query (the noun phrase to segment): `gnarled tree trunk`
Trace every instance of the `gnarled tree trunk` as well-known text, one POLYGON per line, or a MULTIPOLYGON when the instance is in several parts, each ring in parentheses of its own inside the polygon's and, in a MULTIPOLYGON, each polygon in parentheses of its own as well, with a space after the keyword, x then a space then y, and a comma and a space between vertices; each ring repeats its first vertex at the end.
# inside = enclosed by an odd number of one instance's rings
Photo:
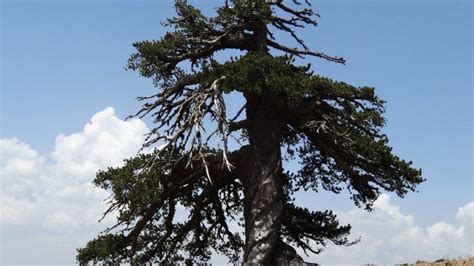
MULTIPOLYGON (((241 167, 243 173, 244 195, 245 242, 244 265, 282 265, 303 262, 293 249, 281 240, 280 233, 284 203, 283 199, 282 164, 280 147, 281 133, 281 121, 280 121, 282 101, 279 96, 269 92, 268 88, 261 88, 261 93, 246 93, 245 97, 247 101, 246 108, 248 127, 247 126, 250 147, 243 159, 241 167)), ((267 30, 266 25, 263 21, 254 25, 254 34, 257 50, 262 53, 268 53, 266 42, 267 30)))
POLYGON ((244 202, 245 234, 246 238, 244 260, 245 265, 291 265, 304 263, 292 247, 284 243, 280 237, 280 233, 284 203, 283 196, 282 164, 280 146, 281 131, 279 118, 280 114, 279 110, 280 102, 279 96, 262 94, 257 96, 247 96, 247 119, 249 123, 248 130, 250 145, 246 152, 241 165, 244 187, 244 202))
POLYGON ((276 105, 276 96, 262 94, 257 96, 247 96, 247 119, 249 123, 248 131, 250 147, 241 167, 244 169, 244 210, 246 245, 244 259, 244 264, 262 264, 267 265, 272 262, 277 246, 280 242, 279 233, 281 226, 283 205, 282 190, 282 166, 280 150, 280 124, 278 120, 278 113, 275 109, 276 105))

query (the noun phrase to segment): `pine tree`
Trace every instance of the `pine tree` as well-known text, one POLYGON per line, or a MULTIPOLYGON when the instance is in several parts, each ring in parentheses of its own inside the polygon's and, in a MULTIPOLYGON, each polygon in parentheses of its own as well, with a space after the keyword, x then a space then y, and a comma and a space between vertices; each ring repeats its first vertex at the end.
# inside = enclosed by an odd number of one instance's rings
POLYGON ((317 57, 344 65, 345 59, 310 50, 297 34, 296 29, 317 24, 317 14, 312 11, 309 1, 289 0, 229 0, 218 8, 214 17, 206 17, 200 10, 183 0, 176 0, 176 16, 164 22, 173 29, 158 40, 134 43, 136 51, 129 60, 128 68, 139 72, 143 77, 152 78, 159 91, 155 95, 138 98, 145 103, 133 117, 153 116, 155 125, 147 137, 144 147, 165 143, 161 148, 126 161, 124 166, 99 172, 94 181, 95 185, 113 192, 105 215, 117 214, 117 223, 79 250, 77 260, 82 263, 93 261, 142 263, 147 262, 173 263, 182 261, 189 263, 209 261, 212 250, 227 255, 231 261, 247 264, 279 265, 304 262, 293 247, 301 248, 305 252, 319 253, 327 243, 349 246, 358 241, 349 239, 350 225, 340 225, 332 211, 310 210, 296 206, 292 194, 299 190, 325 190, 337 193, 347 188, 355 205, 371 210, 372 204, 383 190, 396 193, 400 198, 422 181, 421 171, 393 154, 386 135, 381 130, 385 123, 383 116, 385 102, 377 97, 372 87, 357 87, 314 74, 309 65, 297 65, 294 58, 317 57), (235 116, 227 115, 224 95, 238 91, 245 99, 245 104, 235 116), (286 32, 296 40, 300 48, 290 47, 277 41, 276 31, 286 32), (292 172, 284 171, 282 160, 300 160, 301 169, 292 172), (215 59, 215 53, 225 50, 238 50, 235 56, 224 62, 215 59), (186 209, 189 215, 185 220, 175 218, 178 204, 186 209), (244 227, 244 235, 236 232, 230 222, 244 227), (231 141, 241 143, 238 148, 229 149, 231 141))

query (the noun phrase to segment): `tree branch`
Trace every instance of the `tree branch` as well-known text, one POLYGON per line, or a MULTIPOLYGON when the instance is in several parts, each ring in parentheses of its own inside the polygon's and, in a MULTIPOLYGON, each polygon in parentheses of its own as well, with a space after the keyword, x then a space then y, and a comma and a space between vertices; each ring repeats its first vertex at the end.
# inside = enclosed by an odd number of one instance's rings
POLYGON ((300 56, 307 55, 314 56, 325 59, 326 60, 338 63, 345 64, 346 61, 341 57, 330 56, 325 54, 325 53, 320 52, 316 52, 308 50, 302 50, 295 48, 291 48, 280 44, 271 40, 267 39, 267 42, 269 46, 281 51, 294 55, 300 56))

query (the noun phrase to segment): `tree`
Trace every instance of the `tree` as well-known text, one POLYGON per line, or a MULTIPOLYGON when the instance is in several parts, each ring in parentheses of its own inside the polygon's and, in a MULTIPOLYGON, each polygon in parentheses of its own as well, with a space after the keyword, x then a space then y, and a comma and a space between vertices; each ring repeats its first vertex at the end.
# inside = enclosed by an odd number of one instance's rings
POLYGON ((117 213, 117 223, 79 250, 77 258, 82 264, 91 261, 123 262, 196 262, 209 260, 212 249, 226 255, 233 261, 242 261, 246 264, 275 265, 304 262, 293 247, 301 248, 305 252, 319 253, 328 242, 348 246, 358 241, 349 239, 350 225, 340 225, 332 211, 313 211, 296 206, 292 195, 295 191, 324 189, 336 193, 347 188, 355 204, 369 210, 383 189, 402 196, 422 182, 421 172, 393 154, 386 135, 381 130, 385 122, 383 115, 385 102, 377 97, 372 87, 357 87, 313 74, 310 65, 297 65, 294 58, 312 56, 343 64, 345 59, 310 50, 294 29, 317 24, 309 2, 273 0, 232 0, 218 8, 215 17, 205 17, 200 10, 183 0, 177 0, 175 6, 177 15, 167 20, 166 25, 175 28, 158 40, 134 43, 137 52, 130 57, 128 67, 153 80, 159 91, 155 95, 139 98, 145 104, 133 117, 152 116, 156 125, 147 137, 144 148, 163 143, 162 149, 127 160, 123 167, 109 169, 96 174, 95 185, 112 191, 109 208, 103 216, 117 213), (245 104, 235 116, 227 115, 224 94, 239 92, 245 99, 245 104), (276 40, 276 30, 291 34, 301 48, 290 47, 276 40), (240 50, 238 55, 224 62, 214 59, 217 51, 240 50), (281 161, 299 159, 301 167, 298 171, 288 172, 283 169, 281 161), (178 203, 186 209, 189 216, 182 221, 176 218, 178 203), (232 220, 244 227, 244 239, 228 225, 232 220), (229 149, 231 141, 243 144, 234 149, 229 149))

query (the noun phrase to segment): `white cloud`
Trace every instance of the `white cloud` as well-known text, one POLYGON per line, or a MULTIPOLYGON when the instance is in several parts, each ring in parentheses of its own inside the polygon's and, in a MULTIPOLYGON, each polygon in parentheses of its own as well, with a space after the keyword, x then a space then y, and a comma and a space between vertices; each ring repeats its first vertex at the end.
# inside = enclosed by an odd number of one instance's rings
POLYGON ((338 247, 330 245, 319 255, 313 255, 307 260, 325 264, 365 264, 369 263, 386 264, 414 262, 421 259, 426 260, 434 260, 447 256, 451 258, 472 254, 474 247, 472 234, 474 202, 469 203, 459 208, 456 217, 457 224, 450 224, 441 221, 424 228, 415 224, 415 219, 413 215, 403 214, 398 206, 391 203, 389 195, 383 194, 375 203, 373 212, 356 209, 346 212, 337 212, 342 224, 350 223, 352 227, 352 237, 361 236, 361 242, 351 247, 338 247))
POLYGON ((33 209, 33 204, 25 199, 17 199, 13 197, 1 194, 0 197, 0 201, 2 205, 0 215, 0 220, 2 224, 22 224, 27 220, 33 209))
MULTIPOLYGON (((97 171, 110 166, 120 166, 124 158, 134 156, 143 142, 143 136, 148 130, 143 121, 135 119, 124 121, 116 117, 113 108, 107 108, 93 116, 90 122, 85 125, 82 131, 68 135, 61 134, 56 138, 55 147, 50 155, 42 155, 18 139, 0 139, 0 176, 2 188, 0 196, 1 204, 0 220, 1 226, 1 265, 20 264, 73 264, 77 248, 82 246, 110 223, 113 217, 101 224, 96 223, 106 208, 103 200, 108 195, 104 191, 94 187, 91 182, 97 171)), ((362 242, 349 248, 329 246, 319 255, 310 257, 307 261, 332 264, 398 263, 415 261, 419 259, 435 259, 447 255, 454 257, 468 254, 474 250, 473 241, 474 201, 459 208, 456 215, 456 224, 451 224, 441 221, 426 227, 418 226, 413 215, 403 213, 398 206, 394 205, 388 195, 382 195, 374 204, 375 211, 369 213, 359 209, 343 212, 337 212, 342 224, 350 223, 353 227, 353 237, 362 236, 362 242)), ((213 261, 225 263, 227 259, 216 256, 213 261)))
POLYGON ((457 215, 456 213, 456 218, 467 228, 472 231, 474 224, 474 202, 472 202, 470 203, 465 205, 465 206, 458 208, 457 215))
POLYGON ((122 163, 123 156, 131 156, 135 154, 143 143, 143 136, 147 130, 146 126, 141 120, 135 119, 128 121, 121 120, 115 116, 114 109, 109 107, 93 116, 90 123, 86 124, 82 132, 65 136, 61 133, 56 139, 55 147, 51 157, 56 161, 55 170, 59 176, 69 175, 77 177, 89 178, 102 166, 116 166, 122 163))
POLYGON ((96 172, 107 167, 121 165, 124 159, 134 156, 140 148, 144 140, 144 135, 149 130, 141 120, 135 119, 124 121, 116 117, 114 109, 109 107, 95 114, 81 132, 68 135, 60 134, 56 139, 54 150, 50 156, 43 156, 26 144, 17 139, 0 139, 0 176, 2 188, 0 196, 1 204, 0 220, 2 229, 2 264, 31 263, 51 263, 52 257, 57 264, 74 263, 75 249, 83 245, 111 222, 97 223, 105 209, 104 203, 107 193, 91 184, 96 172), (24 256, 25 250, 37 250, 38 256, 24 256))

